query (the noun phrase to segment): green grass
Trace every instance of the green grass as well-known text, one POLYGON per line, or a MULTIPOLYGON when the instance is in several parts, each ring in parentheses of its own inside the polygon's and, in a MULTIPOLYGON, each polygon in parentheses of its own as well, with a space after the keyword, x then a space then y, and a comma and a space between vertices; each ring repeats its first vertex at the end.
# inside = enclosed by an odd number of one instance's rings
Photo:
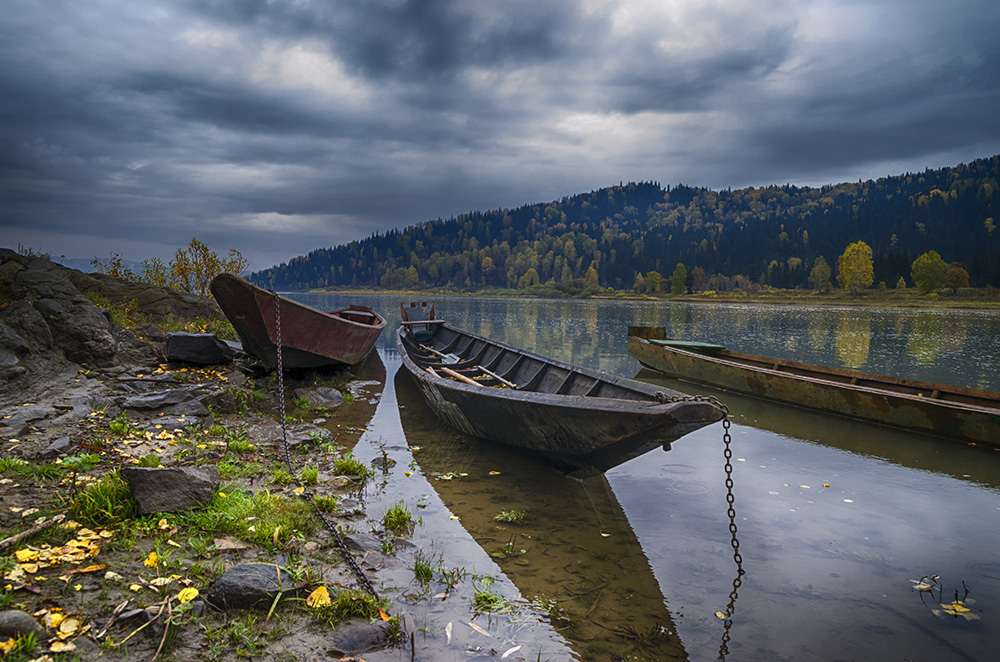
POLYGON ((261 651, 266 645, 265 639, 259 631, 260 627, 259 623, 260 615, 251 613, 238 617, 222 626, 214 628, 204 627, 208 645, 207 652, 211 658, 220 658, 229 651, 233 652, 237 658, 251 658, 261 651))
POLYGON ((301 471, 300 477, 303 484, 314 485, 318 482, 318 477, 319 473, 316 467, 307 466, 301 471))
POLYGON ((90 527, 109 526, 137 518, 140 514, 137 505, 125 480, 115 470, 104 475, 100 480, 77 493, 72 499, 68 508, 70 518, 90 527))
POLYGON ((371 477, 373 473, 369 467, 355 458, 349 453, 342 457, 339 457, 334 460, 334 473, 337 475, 350 475, 357 476, 363 479, 371 477))
POLYGON ((247 440, 247 433, 245 430, 239 432, 227 431, 225 438, 228 450, 237 453, 244 453, 254 451, 257 447, 247 440))
POLYGON ((135 429, 131 422, 128 418, 126 412, 123 412, 109 422, 108 428, 110 433, 115 436, 121 438, 126 438, 135 432, 135 429))
POLYGON ((412 525, 412 516, 405 504, 401 502, 397 502, 386 511, 381 520, 386 529, 397 533, 404 534, 409 532, 412 525))
POLYGON ((208 531, 233 535, 245 541, 264 546, 269 550, 282 549, 295 534, 310 535, 317 529, 317 520, 313 517, 308 503, 298 499, 287 499, 263 490, 252 495, 231 485, 233 491, 223 490, 227 497, 217 495, 208 509, 190 514, 187 518, 188 524, 208 531))
POLYGON ((294 477, 285 467, 281 466, 275 468, 272 473, 272 483, 276 485, 287 485, 294 482, 294 477))
POLYGON ((332 512, 337 510, 339 505, 339 500, 336 496, 322 495, 318 495, 313 498, 314 503, 322 512, 332 512))
POLYGON ((495 516, 494 520, 498 522, 504 523, 521 524, 528 519, 528 515, 527 511, 521 510, 504 510, 495 516))
POLYGON ((331 595, 331 604, 313 609, 314 617, 332 626, 351 618, 362 618, 370 620, 376 620, 381 618, 380 609, 388 609, 388 601, 384 598, 381 603, 368 593, 347 589, 331 595))
POLYGON ((433 577, 433 570, 428 559, 424 555, 419 549, 414 556, 414 565, 413 569, 416 579, 420 582, 425 584, 431 581, 433 577))
POLYGON ((476 612, 481 613, 497 613, 510 612, 515 610, 514 605, 508 600, 502 596, 493 594, 491 589, 494 582, 494 578, 488 576, 473 580, 473 587, 475 592, 472 599, 472 603, 476 612))

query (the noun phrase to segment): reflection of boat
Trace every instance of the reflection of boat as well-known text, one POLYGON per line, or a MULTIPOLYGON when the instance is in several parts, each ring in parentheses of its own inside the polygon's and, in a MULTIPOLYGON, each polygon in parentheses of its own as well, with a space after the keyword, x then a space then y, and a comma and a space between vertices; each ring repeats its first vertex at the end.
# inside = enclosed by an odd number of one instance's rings
MULTIPOLYGON (((899 466, 949 475, 959 480, 975 482, 996 489, 1000 488, 1000 464, 983 460, 982 445, 976 447, 942 443, 935 437, 902 429, 884 427, 865 421, 839 416, 834 419, 820 411, 731 392, 724 398, 733 424, 771 432, 784 437, 829 447, 868 457, 876 457, 899 466)), ((713 387, 683 381, 646 368, 640 368, 634 379, 695 394, 707 395, 713 392, 713 387)))
POLYGON ((354 306, 328 312, 324 312, 276 295, 229 274, 221 274, 211 281, 210 289, 242 341, 244 350, 272 368, 277 366, 276 298, 280 298, 280 324, 283 366, 287 368, 312 368, 335 365, 353 365, 362 360, 370 351, 385 326, 385 319, 368 307, 354 306))
POLYGON ((628 353, 647 367, 677 378, 763 398, 897 427, 925 432, 992 447, 1000 447, 1000 393, 866 373, 744 354, 723 349, 690 351, 666 344, 664 327, 629 327, 628 353))
POLYGON ((671 441, 722 418, 721 410, 706 402, 692 400, 680 393, 552 360, 450 327, 434 317, 423 304, 401 305, 403 320, 395 338, 404 366, 413 375, 429 406, 441 418, 466 433, 531 451, 578 475, 601 472, 661 445, 668 450, 671 441))
POLYGON ((424 404, 415 382, 401 370, 396 373, 395 388, 402 427, 418 467, 463 526, 525 598, 547 613, 551 622, 573 647, 578 660, 640 659, 683 660, 688 658, 651 566, 604 475, 579 480, 569 478, 511 448, 463 435, 442 424, 424 404))

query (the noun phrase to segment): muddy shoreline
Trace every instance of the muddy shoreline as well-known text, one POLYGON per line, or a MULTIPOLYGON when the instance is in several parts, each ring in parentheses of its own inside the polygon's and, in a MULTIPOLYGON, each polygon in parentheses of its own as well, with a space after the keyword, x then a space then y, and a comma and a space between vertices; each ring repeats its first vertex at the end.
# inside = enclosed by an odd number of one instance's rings
MULTIPOLYGON (((54 659, 241 659, 330 660, 364 653, 366 660, 408 659, 405 622, 390 613, 373 617, 310 607, 304 599, 320 587, 359 603, 366 589, 344 559, 347 552, 377 586, 379 568, 406 566, 405 531, 371 523, 358 494, 366 479, 343 468, 353 447, 370 422, 385 384, 385 369, 376 353, 350 370, 292 373, 285 378, 286 431, 278 422, 278 381, 244 356, 225 366, 165 362, 161 326, 195 325, 222 317, 214 302, 194 296, 83 273, 0 248, 0 547, 4 578, 0 591, 0 642, 13 660, 54 659), (97 491, 126 467, 156 468, 219 467, 222 476, 210 503, 190 511, 107 517, 76 523, 83 495, 97 491), (226 609, 205 600, 228 572, 255 564, 281 568, 279 599, 252 609, 226 609), (238 498, 251 505, 268 498, 268 511, 301 513, 304 491, 320 504, 339 535, 314 516, 299 527, 294 519, 267 521, 263 514, 232 516, 230 504, 238 498), (112 306, 134 301, 147 321, 144 329, 127 329, 113 323, 112 306), (309 397, 318 389, 343 394, 342 402, 326 403, 309 397), (54 556, 54 551, 75 546, 89 550, 76 558, 54 556), (40 530, 6 546, 3 541, 36 527, 40 530)), ((107 511, 123 506, 121 495, 110 497, 107 511)), ((378 466, 355 470, 375 474, 378 466)))

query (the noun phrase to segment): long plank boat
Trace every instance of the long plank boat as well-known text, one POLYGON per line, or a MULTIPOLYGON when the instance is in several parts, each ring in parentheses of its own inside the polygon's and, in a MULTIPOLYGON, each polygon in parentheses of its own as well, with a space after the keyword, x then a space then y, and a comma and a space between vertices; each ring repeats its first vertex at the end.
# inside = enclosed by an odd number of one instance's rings
POLYGON ((403 364, 415 380, 427 403, 439 418, 468 434, 516 447, 543 457, 563 471, 579 477, 599 473, 660 446, 668 451, 672 441, 723 418, 720 410, 709 402, 695 400, 678 392, 568 364, 527 352, 450 326, 434 317, 433 304, 401 304, 402 322, 395 339, 403 364))
POLYGON ((277 295, 230 274, 220 274, 210 282, 210 290, 241 339, 244 350, 272 369, 277 367, 277 326, 276 307, 280 313, 282 356, 283 367, 297 369, 357 364, 369 353, 386 324, 385 319, 369 307, 352 305, 341 309, 324 312, 288 299, 277 295))
MULTIPOLYGON (((407 371, 400 369, 393 378, 403 431, 422 474, 465 529, 499 567, 499 571, 513 583, 522 597, 558 606, 549 613, 552 623, 575 650, 572 659, 591 660, 635 659, 683 661, 689 657, 677 632, 677 626, 647 556, 605 475, 596 475, 579 480, 558 474, 518 449, 453 433, 424 405, 421 393, 407 371)), ((498 639, 507 635, 507 619, 494 619, 486 626, 498 639)), ((543 649, 540 660, 571 659, 571 655, 543 649)))
POLYGON ((908 429, 993 448, 1000 448, 1000 393, 828 367, 745 354, 721 348, 683 348, 667 338, 665 327, 629 326, 627 342, 629 354, 646 367, 676 378, 758 397, 900 428, 908 429))

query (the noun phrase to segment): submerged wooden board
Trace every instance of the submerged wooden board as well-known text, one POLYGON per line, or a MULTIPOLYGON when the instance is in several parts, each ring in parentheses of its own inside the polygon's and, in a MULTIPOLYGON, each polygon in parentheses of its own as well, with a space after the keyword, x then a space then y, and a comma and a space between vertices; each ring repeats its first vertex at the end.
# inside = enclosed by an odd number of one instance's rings
POLYGON ((628 353, 646 367, 677 378, 763 398, 882 424, 929 433, 965 442, 1000 448, 1000 393, 905 379, 738 353, 728 350, 721 350, 707 354, 656 344, 637 333, 628 337, 628 353))
POLYGON ((563 363, 527 352, 443 324, 427 325, 433 336, 426 342, 414 338, 414 325, 403 324, 396 333, 396 343, 404 365, 416 381, 428 405, 442 419, 465 433, 520 448, 545 457, 564 471, 581 475, 599 473, 660 446, 668 449, 672 441, 722 418, 721 410, 706 402, 694 401, 681 393, 563 363), (445 366, 474 381, 470 383, 445 378, 440 370, 445 366), (441 356, 456 355, 460 361, 446 364, 441 356))

